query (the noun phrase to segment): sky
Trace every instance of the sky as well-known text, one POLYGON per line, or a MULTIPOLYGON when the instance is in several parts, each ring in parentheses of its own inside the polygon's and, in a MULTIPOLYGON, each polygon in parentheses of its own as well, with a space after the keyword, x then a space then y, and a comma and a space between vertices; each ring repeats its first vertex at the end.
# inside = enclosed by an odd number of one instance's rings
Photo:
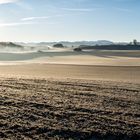
POLYGON ((136 38, 139 42, 140 40, 140 0, 0 0, 0 41, 26 42, 42 42, 47 41, 45 42, 54 41, 81 41, 85 40, 89 41, 100 40, 108 40, 116 42, 129 42, 136 38))

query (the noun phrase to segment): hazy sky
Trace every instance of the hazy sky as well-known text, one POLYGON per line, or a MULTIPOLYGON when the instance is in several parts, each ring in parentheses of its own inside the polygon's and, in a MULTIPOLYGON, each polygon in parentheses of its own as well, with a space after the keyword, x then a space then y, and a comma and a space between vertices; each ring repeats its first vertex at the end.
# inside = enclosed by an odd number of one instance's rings
POLYGON ((27 42, 50 41, 54 41, 67 40, 71 41, 80 40, 101 40, 124 41, 130 41, 134 39, 140 40, 140 0, 0 0, 0 41, 23 41, 27 42))

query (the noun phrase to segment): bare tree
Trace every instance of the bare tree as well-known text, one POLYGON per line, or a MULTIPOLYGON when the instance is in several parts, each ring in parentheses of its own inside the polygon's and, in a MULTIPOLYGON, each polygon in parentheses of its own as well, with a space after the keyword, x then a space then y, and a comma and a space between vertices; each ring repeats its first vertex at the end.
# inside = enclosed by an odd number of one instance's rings
POLYGON ((133 43, 136 47, 137 43, 137 40, 135 39, 134 38, 133 43))

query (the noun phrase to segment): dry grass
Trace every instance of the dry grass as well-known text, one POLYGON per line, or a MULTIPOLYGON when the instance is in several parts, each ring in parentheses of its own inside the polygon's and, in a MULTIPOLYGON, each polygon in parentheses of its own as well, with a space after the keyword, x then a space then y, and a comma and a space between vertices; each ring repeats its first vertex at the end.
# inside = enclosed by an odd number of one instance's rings
POLYGON ((92 140, 97 139, 140 139, 140 84, 134 84, 126 83, 94 81, 84 80, 56 80, 34 79, 23 79, 1 78, 0 81, 0 139, 73 139, 77 140, 81 139, 85 140, 86 139, 92 140))

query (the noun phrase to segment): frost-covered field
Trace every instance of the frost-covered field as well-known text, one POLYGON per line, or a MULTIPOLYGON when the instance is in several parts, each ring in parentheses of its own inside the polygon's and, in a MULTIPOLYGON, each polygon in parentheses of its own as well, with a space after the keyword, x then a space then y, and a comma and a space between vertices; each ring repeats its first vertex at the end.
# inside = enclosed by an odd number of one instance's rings
POLYGON ((94 81, 86 80, 60 80, 30 79, 8 78, 1 78, 0 81, 0 139, 78 139, 90 139, 88 140, 97 139, 126 139, 140 139, 140 84, 113 82, 94 81))

